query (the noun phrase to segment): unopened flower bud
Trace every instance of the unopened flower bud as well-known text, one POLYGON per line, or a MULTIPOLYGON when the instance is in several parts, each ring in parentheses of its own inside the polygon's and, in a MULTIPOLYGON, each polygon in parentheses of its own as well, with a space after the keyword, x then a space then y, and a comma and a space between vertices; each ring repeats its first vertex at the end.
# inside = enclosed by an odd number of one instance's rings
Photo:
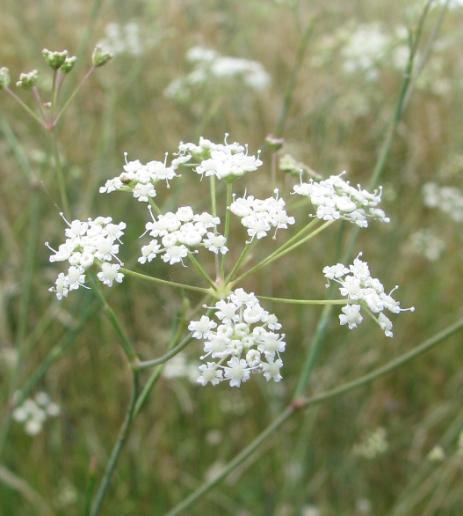
POLYGON ((268 147, 274 152, 279 150, 283 147, 284 143, 284 139, 279 137, 274 136, 270 134, 266 137, 265 141, 268 147))
POLYGON ((57 70, 64 64, 68 55, 68 50, 58 51, 51 51, 47 49, 42 49, 42 55, 45 61, 52 69, 57 70))
POLYGON ((36 85, 38 78, 38 71, 36 70, 32 70, 32 71, 25 73, 21 73, 19 77, 19 79, 16 83, 17 87, 25 89, 29 89, 36 85))
POLYGON ((76 62, 77 58, 74 56, 69 56, 68 58, 67 56, 63 64, 61 65, 60 69, 63 73, 67 74, 72 71, 76 62))
POLYGON ((100 67, 104 65, 113 57, 111 53, 111 52, 108 51, 99 46, 96 46, 93 52, 92 57, 92 63, 94 67, 100 67))
POLYGON ((0 89, 4 89, 8 87, 10 83, 10 76, 9 69, 5 67, 1 67, 3 68, 0 68, 0 89))

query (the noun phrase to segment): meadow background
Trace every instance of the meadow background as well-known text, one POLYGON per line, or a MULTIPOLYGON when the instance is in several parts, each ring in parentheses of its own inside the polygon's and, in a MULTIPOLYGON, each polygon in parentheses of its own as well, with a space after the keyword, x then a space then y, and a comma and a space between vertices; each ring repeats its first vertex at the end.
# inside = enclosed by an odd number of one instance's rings
MULTIPOLYGON (((122 254, 127 262, 137 256, 138 236, 143 230, 145 210, 126 194, 98 195, 98 186, 121 171, 124 150, 131 159, 161 159, 181 141, 196 141, 201 135, 219 142, 228 131, 231 140, 248 143, 252 152, 264 146, 266 135, 279 132, 286 142, 283 150, 323 176, 346 169, 353 183, 368 184, 399 94, 404 71, 392 59, 405 27, 416 28, 423 3, 410 1, 214 1, 210 0, 21 2, 2 0, 0 65, 9 67, 13 76, 36 67, 48 81, 41 48, 67 49, 80 59, 64 87, 68 93, 86 71, 93 46, 104 37, 108 23, 137 24, 138 49, 124 48, 86 83, 58 127, 59 147, 74 218, 104 214, 129 223, 122 254), (224 54, 259 61, 272 79, 267 88, 257 92, 236 81, 201 87, 188 100, 165 97, 167 85, 192 70, 185 58, 186 50, 201 44, 224 54), (391 51, 371 67, 346 69, 345 39, 369 23, 392 37, 391 51), (312 27, 303 53, 300 45, 310 23, 312 27)), ((39 434, 30 437, 15 420, 1 442, 0 515, 80 515, 113 445, 129 397, 129 377, 113 332, 89 292, 80 292, 59 303, 48 290, 57 273, 43 242, 61 242, 64 225, 58 214, 58 191, 48 158, 49 138, 7 95, 0 92, 0 392, 4 419, 12 390, 27 387, 46 357, 51 357, 50 366, 27 395, 43 390, 61 407, 60 416, 48 420, 39 434)), ((463 428, 462 335, 454 336, 418 360, 373 383, 292 418, 249 459, 187 513, 244 515, 459 515, 463 506, 463 441, 458 440, 463 428), (428 455, 438 445, 443 454, 428 455)), ((461 316, 463 228, 447 212, 425 206, 422 186, 428 182, 463 189, 462 31, 463 7, 452 1, 444 16, 437 0, 424 23, 421 51, 431 50, 399 125, 380 181, 384 186, 384 209, 391 218, 390 225, 373 224, 359 235, 354 251, 364 250, 374 275, 388 287, 401 284, 398 296, 404 306, 416 305, 416 312, 397 317, 392 341, 368 321, 352 333, 331 317, 308 393, 319 392, 365 373, 422 341, 461 316), (425 228, 441 241, 438 259, 428 259, 432 241, 418 246, 416 234, 425 228)), ((273 306, 288 335, 283 382, 273 385, 259 378, 239 388, 196 386, 185 374, 177 379, 163 375, 134 426, 101 513, 113 516, 163 514, 217 471, 264 428, 288 403, 321 312, 321 308, 273 306)), ((141 355, 153 358, 163 353, 182 304, 178 293, 129 280, 106 292, 141 355)), ((281 297, 318 298, 326 295, 321 267, 335 262, 339 246, 345 245, 351 229, 337 227, 246 283, 250 289, 268 290, 281 297)), ((180 200, 200 207, 204 194, 197 181, 188 181, 161 196, 166 207, 180 200)), ((270 194, 270 158, 264 151, 265 169, 251 178, 253 193, 270 194)), ((189 272, 151 264, 152 274, 187 279, 189 272)), ((278 181, 287 197, 296 179, 279 171, 278 181)), ((185 355, 187 361, 197 358, 200 346, 192 343, 185 355)))

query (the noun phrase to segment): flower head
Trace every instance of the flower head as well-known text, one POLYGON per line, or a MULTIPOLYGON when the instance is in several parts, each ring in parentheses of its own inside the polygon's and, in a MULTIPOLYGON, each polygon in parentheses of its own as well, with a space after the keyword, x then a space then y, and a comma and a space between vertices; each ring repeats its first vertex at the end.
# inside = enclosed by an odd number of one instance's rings
POLYGON ((214 385, 228 380, 230 387, 238 387, 249 379, 252 373, 261 373, 268 381, 272 380, 278 382, 282 379, 280 370, 283 365, 280 354, 285 350, 284 334, 277 333, 282 328, 276 317, 262 308, 256 296, 241 289, 236 289, 226 299, 218 301, 210 310, 214 313, 216 321, 204 315, 197 321, 191 321, 188 327, 194 338, 204 341, 204 354, 200 359, 208 361, 199 367, 200 374, 197 382, 205 386, 208 382, 214 385))
POLYGON ((306 183, 301 182, 300 184, 294 186, 294 193, 307 197, 316 210, 315 217, 319 219, 329 221, 343 219, 351 222, 363 228, 368 227, 368 219, 375 219, 386 223, 390 221, 383 211, 377 207, 381 200, 382 190, 378 189, 371 193, 363 189, 359 186, 356 188, 351 186, 349 182, 341 178, 344 172, 339 175, 333 175, 322 181, 316 181, 311 179, 306 183))
POLYGON ((56 295, 59 300, 67 296, 70 291, 76 290, 82 286, 88 288, 85 283, 87 270, 94 265, 101 270, 97 274, 97 278, 106 285, 112 286, 114 281, 121 283, 124 275, 120 272, 121 263, 118 257, 120 239, 126 227, 125 223, 113 224, 111 217, 97 217, 86 221, 74 220, 70 223, 64 219, 68 226, 65 231, 66 241, 55 250, 46 244, 53 253, 50 257, 50 262, 68 262, 69 266, 66 273, 60 273, 55 282, 55 286, 49 289, 57 294, 56 295))
POLYGON ((382 284, 378 279, 371 276, 368 264, 359 258, 360 254, 348 268, 341 264, 324 267, 323 273, 327 280, 338 282, 341 295, 347 299, 346 305, 342 307, 339 319, 341 325, 347 325, 349 329, 355 329, 363 320, 362 309, 374 318, 387 337, 392 337, 392 321, 384 314, 385 310, 395 314, 408 310, 413 312, 415 308, 402 309, 399 302, 392 298, 391 293, 399 287, 395 287, 389 294, 385 292, 382 284))
POLYGON ((152 220, 145 225, 146 232, 153 239, 141 249, 142 254, 138 261, 143 264, 152 261, 156 256, 161 255, 161 259, 165 262, 171 264, 182 262, 189 252, 194 251, 199 247, 203 247, 216 254, 225 254, 228 250, 225 237, 217 233, 217 227, 220 223, 220 219, 206 212, 195 214, 190 206, 179 207, 176 212, 168 212, 155 217, 150 208, 149 210, 152 220))
POLYGON ((291 225, 295 223, 295 219, 287 214, 284 200, 278 197, 278 189, 275 189, 275 196, 263 200, 257 199, 252 196, 245 196, 241 198, 235 198, 230 207, 230 211, 241 219, 242 225, 246 228, 251 240, 264 238, 273 228, 275 232, 279 229, 286 229, 291 225))

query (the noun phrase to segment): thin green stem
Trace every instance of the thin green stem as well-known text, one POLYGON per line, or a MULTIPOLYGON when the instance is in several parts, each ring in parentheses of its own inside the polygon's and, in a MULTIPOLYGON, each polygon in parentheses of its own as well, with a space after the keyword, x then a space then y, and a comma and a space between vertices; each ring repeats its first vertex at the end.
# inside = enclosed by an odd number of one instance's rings
POLYGON ((70 219, 70 211, 66 188, 58 146, 56 132, 52 130, 51 135, 52 151, 53 155, 54 165, 56 177, 60 194, 61 202, 63 211, 66 217, 70 219))
POLYGON ((463 317, 456 322, 414 348, 408 352, 394 359, 382 367, 378 368, 363 376, 310 398, 297 398, 246 447, 227 464, 218 475, 207 481, 166 514, 168 516, 175 516, 183 512, 194 504, 231 473, 250 456, 280 428, 293 414, 348 392, 354 389, 370 383, 379 378, 397 369, 428 351, 463 328, 463 317))
POLYGON ((102 304, 103 311, 112 325, 115 331, 120 338, 120 344, 129 363, 131 364, 137 360, 137 355, 128 336, 125 332, 122 325, 113 309, 111 308, 101 290, 95 281, 92 281, 92 287, 102 304))
POLYGON ((96 493, 90 512, 90 516, 96 516, 100 513, 104 499, 106 495, 121 453, 126 442, 135 416, 135 407, 138 395, 139 383, 138 372, 134 370, 132 373, 132 391, 130 400, 127 408, 125 417, 119 432, 118 437, 109 457, 103 476, 96 493))
POLYGON ((121 268, 120 271, 125 274, 134 278, 146 281, 155 283, 166 286, 203 293, 204 294, 210 294, 210 289, 206 289, 204 288, 182 283, 175 282, 161 279, 156 277, 147 275, 134 271, 125 268, 121 268))
POLYGON ((173 348, 163 355, 155 359, 143 361, 140 360, 133 365, 134 369, 143 369, 155 366, 158 366, 166 362, 181 351, 191 342, 192 338, 190 335, 188 335, 173 348))
POLYGON ((35 120, 43 127, 44 127, 44 123, 41 119, 25 102, 8 87, 3 88, 20 106, 35 120))
POLYGON ((308 24, 302 36, 296 56, 293 68, 290 74, 288 83, 285 92, 282 106, 276 125, 276 136, 282 136, 284 131, 289 114, 297 81, 304 59, 310 38, 315 27, 317 18, 315 16, 308 24))
POLYGON ((53 122, 53 127, 57 125, 60 119, 66 110, 72 102, 80 90, 83 85, 89 78, 95 70, 95 68, 93 65, 87 72, 78 84, 74 91, 70 95, 56 116, 53 122))
POLYGON ((192 252, 188 252, 188 256, 193 266, 200 276, 205 279, 208 284, 214 289, 216 285, 212 279, 207 273, 198 260, 197 260, 192 252))
POLYGON ((159 215, 161 214, 161 210, 155 201, 150 196, 149 201, 149 203, 152 208, 157 215, 159 215))
POLYGON ((245 259, 252 248, 254 247, 256 240, 251 241, 253 242, 247 243, 246 243, 241 252, 231 271, 227 277, 225 281, 227 283, 232 280, 234 276, 240 269, 245 259))
POLYGON ((264 267, 269 265, 278 259, 284 256, 295 249, 315 236, 331 225, 334 221, 328 221, 318 227, 318 228, 295 243, 285 248, 279 253, 272 253, 271 257, 268 257, 263 260, 246 271, 235 280, 231 284, 235 284, 239 282, 249 275, 256 272, 260 269, 264 267))
POLYGON ((265 296, 257 295, 259 299, 270 301, 278 303, 288 304, 307 305, 343 305, 348 303, 348 299, 330 299, 312 300, 300 299, 282 298, 265 296))
POLYGON ((208 492, 225 478, 241 464, 257 449, 280 427, 290 418, 294 411, 293 407, 289 407, 283 411, 281 415, 277 418, 260 434, 233 459, 222 469, 220 473, 202 485, 167 513, 166 516, 175 516, 182 513, 208 492))
POLYGON ((215 176, 213 175, 211 176, 210 177, 210 191, 211 209, 212 215, 215 216, 217 215, 216 191, 216 183, 215 176))
MULTIPOLYGON (((230 229, 230 221, 231 213, 229 207, 232 201, 233 193, 233 185, 231 182, 226 184, 226 197, 225 216, 224 235, 227 242, 229 237, 230 229)), ((225 278, 224 270, 225 268, 225 262, 226 256, 225 254, 221 256, 220 270, 221 278, 225 278)))

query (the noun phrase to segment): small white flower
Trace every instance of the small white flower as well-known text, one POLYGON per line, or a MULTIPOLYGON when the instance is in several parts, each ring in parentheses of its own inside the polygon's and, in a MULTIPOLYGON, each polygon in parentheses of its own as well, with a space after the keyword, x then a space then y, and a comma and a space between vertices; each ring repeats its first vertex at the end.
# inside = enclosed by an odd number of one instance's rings
POLYGON ((208 361, 200 367, 200 376, 198 381, 204 385, 211 383, 215 384, 228 380, 231 387, 238 387, 250 378, 251 373, 262 373, 267 381, 272 380, 277 382, 281 380, 280 370, 283 365, 280 354, 285 350, 284 334, 276 333, 281 327, 275 315, 269 313, 262 308, 256 296, 241 289, 236 289, 225 299, 220 300, 210 309, 219 322, 218 324, 207 316, 203 316, 197 321, 191 321, 188 327, 193 338, 204 340, 204 354, 200 359, 208 361))
POLYGON ((69 292, 83 287, 88 288, 85 284, 86 277, 85 272, 94 265, 101 267, 97 275, 100 281, 111 287, 114 281, 121 283, 123 276, 119 271, 121 264, 117 256, 119 249, 119 243, 126 227, 125 223, 113 224, 111 217, 99 217, 84 221, 75 220, 71 222, 65 221, 68 226, 65 230, 66 241, 60 245, 57 251, 51 248, 47 242, 46 244, 53 253, 49 258, 50 262, 68 262, 69 266, 66 273, 59 273, 54 286, 49 290, 55 293, 59 300, 68 296, 69 292), (114 259, 119 263, 113 264, 114 259))
POLYGON ((121 283, 124 277, 123 273, 119 272, 120 268, 121 268, 119 264, 113 264, 105 262, 101 264, 101 271, 97 275, 98 279, 104 284, 110 287, 112 286, 114 281, 121 283))
POLYGON ((367 263, 361 260, 359 255, 349 267, 339 264, 324 268, 323 272, 328 281, 338 282, 340 294, 347 298, 348 303, 342 307, 339 319, 341 325, 346 325, 351 329, 355 328, 364 320, 361 312, 362 308, 369 311, 370 315, 375 318, 387 337, 392 337, 392 321, 382 312, 386 310, 396 314, 408 310, 413 312, 415 308, 402 309, 399 302, 393 298, 392 294, 396 287, 387 295, 382 284, 377 278, 372 277, 367 263))
POLYGON ((371 193, 363 189, 359 185, 356 189, 347 181, 343 180, 342 176, 345 172, 338 175, 333 175, 322 181, 316 181, 312 179, 307 183, 301 183, 294 186, 294 193, 307 197, 316 210, 315 217, 322 220, 331 221, 341 219, 349 221, 363 228, 367 227, 369 218, 378 220, 385 223, 390 221, 383 211, 377 207, 381 200, 382 192, 381 188, 371 193))

